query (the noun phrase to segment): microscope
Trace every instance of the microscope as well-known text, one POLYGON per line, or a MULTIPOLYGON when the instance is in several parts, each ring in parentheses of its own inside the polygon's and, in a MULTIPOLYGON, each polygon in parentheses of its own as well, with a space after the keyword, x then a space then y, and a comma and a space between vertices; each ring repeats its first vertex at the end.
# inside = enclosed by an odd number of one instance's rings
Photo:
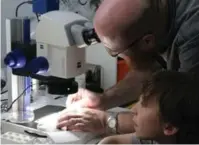
MULTIPOLYGON (((100 42, 100 41, 90 23, 89 20, 82 16, 72 12, 62 11, 58 11, 58 5, 56 0, 50 9, 44 11, 37 6, 41 7, 41 3, 33 3, 33 11, 42 13, 39 19, 35 32, 36 36, 36 40, 31 40, 30 35, 30 18, 26 17, 20 17, 8 19, 6 21, 6 32, 7 54, 4 60, 5 65, 8 67, 7 76, 7 82, 9 90, 8 93, 8 101, 9 121, 13 122, 8 124, 15 128, 22 126, 27 129, 28 128, 37 132, 34 120, 53 112, 59 111, 64 108, 48 108, 46 113, 40 110, 37 110, 33 112, 30 109, 31 89, 34 84, 31 82, 32 78, 36 79, 47 86, 49 94, 69 94, 77 92, 78 88, 78 85, 75 81, 75 77, 80 75, 85 72, 85 48, 89 46, 100 42)), ((47 0, 32 0, 43 2, 47 0)), ((5 121, 3 125, 7 125, 5 121)))
POLYGON ((85 18, 75 13, 70 12, 56 11, 52 11, 42 15, 38 24, 36 28, 36 43, 30 41, 30 20, 26 18, 7 19, 6 21, 7 51, 8 53, 4 60, 5 64, 10 68, 8 71, 8 84, 12 90, 9 90, 9 106, 14 100, 16 104, 13 104, 12 109, 26 111, 26 106, 28 106, 30 102, 30 92, 32 84, 31 83, 31 77, 39 80, 48 86, 48 93, 53 94, 69 94, 77 92, 78 86, 74 78, 84 73, 85 71, 85 48, 90 45, 97 43, 99 40, 93 28, 89 28, 90 22, 85 18), (20 98, 16 98, 24 91, 25 91, 20 98))

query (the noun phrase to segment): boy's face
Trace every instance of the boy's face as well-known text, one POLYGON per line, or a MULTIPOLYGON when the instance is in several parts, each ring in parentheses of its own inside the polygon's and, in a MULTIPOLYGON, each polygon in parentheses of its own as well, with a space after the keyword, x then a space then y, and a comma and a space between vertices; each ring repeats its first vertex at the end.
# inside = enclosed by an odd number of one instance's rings
POLYGON ((164 134, 163 129, 163 125, 160 120, 158 110, 158 106, 155 100, 156 99, 149 99, 151 100, 147 101, 147 104, 143 104, 142 101, 142 96, 139 101, 132 109, 132 110, 135 114, 135 116, 133 118, 134 127, 135 131, 137 137, 141 139, 152 139, 161 138, 164 134))

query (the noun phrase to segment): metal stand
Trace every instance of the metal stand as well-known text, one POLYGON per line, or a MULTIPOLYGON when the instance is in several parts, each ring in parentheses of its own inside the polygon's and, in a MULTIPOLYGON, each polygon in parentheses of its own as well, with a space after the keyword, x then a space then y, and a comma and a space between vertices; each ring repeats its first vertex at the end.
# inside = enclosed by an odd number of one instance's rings
MULTIPOLYGON (((30 122, 34 120, 34 113, 31 109, 30 107, 31 93, 31 78, 18 75, 14 74, 12 68, 8 68, 7 71, 8 89, 9 87, 8 96, 8 107, 11 107, 9 111, 9 119, 11 122, 20 123, 30 122)), ((25 30, 28 30, 29 27, 26 22, 27 18, 15 18, 13 19, 7 19, 6 22, 6 35, 7 53, 10 53, 14 48, 15 50, 17 46, 18 47, 22 46, 25 41, 29 41, 29 39, 26 39, 27 34, 25 30)), ((30 31, 27 31, 28 34, 29 32, 30 31)), ((18 63, 20 62, 15 62, 18 63)), ((19 65, 21 64, 16 64, 19 65)))

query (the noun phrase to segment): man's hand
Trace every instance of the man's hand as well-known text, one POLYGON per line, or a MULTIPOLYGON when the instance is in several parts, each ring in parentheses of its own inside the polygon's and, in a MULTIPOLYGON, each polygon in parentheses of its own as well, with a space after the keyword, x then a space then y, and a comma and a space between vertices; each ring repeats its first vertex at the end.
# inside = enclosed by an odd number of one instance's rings
POLYGON ((84 108, 79 108, 76 113, 74 112, 71 113, 67 111, 63 111, 61 116, 58 121, 57 128, 65 129, 70 130, 90 132, 104 134, 106 131, 106 126, 107 114, 104 112, 99 110, 84 108))
POLYGON ((97 109, 102 109, 100 105, 102 104, 102 94, 95 93, 85 89, 79 89, 77 93, 70 95, 67 97, 66 106, 67 108, 78 107, 83 107, 97 109))

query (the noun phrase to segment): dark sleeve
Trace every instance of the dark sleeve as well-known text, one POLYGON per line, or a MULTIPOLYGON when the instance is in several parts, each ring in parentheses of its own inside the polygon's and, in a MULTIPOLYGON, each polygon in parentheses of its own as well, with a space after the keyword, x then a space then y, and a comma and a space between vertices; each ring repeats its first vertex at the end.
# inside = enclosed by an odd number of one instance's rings
POLYGON ((187 72, 190 71, 194 71, 199 72, 199 9, 198 11, 199 6, 198 1, 195 1, 191 0, 189 4, 189 8, 187 5, 186 13, 185 11, 184 16, 182 16, 181 23, 182 24, 179 29, 178 34, 179 38, 178 36, 178 50, 180 65, 179 71, 187 72))
POLYGON ((184 72, 199 72, 199 34, 194 37, 193 37, 182 45, 178 47, 179 55, 180 66, 179 71, 184 72))

